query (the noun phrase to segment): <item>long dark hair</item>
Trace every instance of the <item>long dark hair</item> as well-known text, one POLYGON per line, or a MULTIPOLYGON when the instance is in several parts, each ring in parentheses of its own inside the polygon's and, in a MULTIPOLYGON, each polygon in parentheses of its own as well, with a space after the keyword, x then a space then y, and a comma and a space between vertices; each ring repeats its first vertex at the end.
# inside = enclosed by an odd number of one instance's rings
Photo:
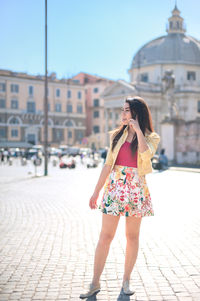
MULTIPOLYGON (((132 118, 135 119, 137 115, 138 119, 139 125, 141 129, 141 130, 144 135, 147 129, 151 132, 153 132, 154 131, 152 122, 152 118, 150 110, 144 99, 138 96, 134 96, 136 97, 127 97, 125 100, 129 105, 131 113, 132 118)), ((125 129, 128 125, 122 125, 114 131, 114 138, 112 144, 112 151, 113 151, 118 141, 122 135, 125 129)), ((131 142, 131 146, 132 154, 134 155, 138 147, 138 142, 137 135, 135 135, 132 140, 131 142)))

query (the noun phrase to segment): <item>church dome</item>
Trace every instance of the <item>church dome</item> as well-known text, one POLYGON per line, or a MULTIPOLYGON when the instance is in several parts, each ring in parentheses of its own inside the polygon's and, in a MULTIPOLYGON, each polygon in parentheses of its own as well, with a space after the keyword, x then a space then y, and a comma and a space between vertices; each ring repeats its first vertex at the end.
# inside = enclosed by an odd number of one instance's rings
POLYGON ((180 12, 176 6, 172 12, 172 17, 169 18, 169 24, 167 29, 168 35, 162 36, 147 43, 136 53, 133 59, 131 68, 137 68, 154 64, 185 64, 200 65, 200 41, 190 36, 185 35, 185 30, 183 22, 183 18, 180 16, 180 12))

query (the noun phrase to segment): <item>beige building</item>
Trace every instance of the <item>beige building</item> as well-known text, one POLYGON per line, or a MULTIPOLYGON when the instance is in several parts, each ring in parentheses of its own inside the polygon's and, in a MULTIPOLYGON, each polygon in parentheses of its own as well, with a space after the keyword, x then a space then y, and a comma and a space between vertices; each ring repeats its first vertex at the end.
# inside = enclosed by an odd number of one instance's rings
MULTIPOLYGON (((42 144, 44 140, 44 112, 43 108, 44 104, 44 77, 40 76, 34 76, 23 73, 19 73, 6 70, 0 70, 0 147, 29 147, 34 144, 42 144)), ((62 79, 60 80, 56 78, 56 74, 53 73, 48 77, 48 137, 49 145, 54 146, 59 146, 60 144, 71 145, 81 145, 83 137, 85 137, 86 131, 85 89, 81 84, 71 80, 62 79)))
MULTIPOLYGON (((118 81, 104 91, 102 96, 105 101, 106 127, 105 133, 110 127, 114 128, 119 122, 118 115, 120 106, 122 106, 126 96, 131 95, 140 95, 148 104, 152 113, 154 128, 161 136, 161 142, 158 149, 165 148, 170 161, 177 163, 181 163, 200 164, 200 63, 200 41, 190 36, 185 34, 186 31, 183 20, 176 5, 172 12, 172 16, 168 19, 169 23, 166 30, 167 34, 149 42, 140 48, 138 52, 134 55, 131 66, 128 72, 130 76, 130 82, 118 81), (171 86, 167 90, 163 79, 169 69, 174 76, 175 80, 171 86)), ((107 134, 106 140, 108 146, 109 140, 107 134)))
POLYGON ((87 131, 86 129, 87 141, 88 141, 87 146, 98 149, 103 147, 106 145, 105 136, 106 125, 105 118, 106 117, 105 112, 104 100, 101 95, 107 87, 111 86, 115 82, 113 81, 102 77, 81 72, 72 78, 73 80, 77 80, 84 85, 85 89, 86 107, 86 123, 87 131))

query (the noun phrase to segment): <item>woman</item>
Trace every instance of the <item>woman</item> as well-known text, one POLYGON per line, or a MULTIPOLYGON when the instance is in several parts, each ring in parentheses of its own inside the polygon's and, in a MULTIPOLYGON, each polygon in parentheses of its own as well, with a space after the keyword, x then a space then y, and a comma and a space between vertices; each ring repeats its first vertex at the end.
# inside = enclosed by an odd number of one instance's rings
POLYGON ((133 98, 129 97, 126 99, 122 109, 121 126, 113 131, 111 131, 110 144, 105 163, 94 191, 89 203, 91 209, 99 208, 102 212, 102 227, 98 243, 95 251, 93 279, 89 286, 89 290, 84 294, 79 295, 82 299, 87 298, 100 291, 100 277, 103 271, 104 267, 111 243, 116 231, 120 216, 126 216, 126 236, 127 240, 124 273, 122 284, 123 291, 126 295, 130 295, 134 294, 129 285, 131 273, 137 258, 139 243, 139 234, 142 217, 154 215, 151 199, 145 177, 146 174, 152 172, 152 168, 151 159, 155 153, 161 136, 154 132, 150 110, 144 100, 137 96, 133 98), (100 190, 104 185, 104 193, 99 207, 96 205, 100 190))

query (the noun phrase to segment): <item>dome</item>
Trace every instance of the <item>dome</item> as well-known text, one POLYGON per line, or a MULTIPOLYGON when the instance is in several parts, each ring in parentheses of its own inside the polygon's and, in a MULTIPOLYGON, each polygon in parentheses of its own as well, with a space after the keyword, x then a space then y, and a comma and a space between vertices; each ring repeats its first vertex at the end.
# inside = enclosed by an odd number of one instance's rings
POLYGON ((168 35, 162 36, 147 43, 136 53, 133 59, 131 68, 137 67, 136 68, 149 65, 156 64, 185 64, 200 65, 200 41, 190 36, 185 35, 185 30, 183 22, 183 18, 179 15, 180 13, 176 6, 172 12, 172 17, 169 18, 169 25, 167 29, 168 35))

